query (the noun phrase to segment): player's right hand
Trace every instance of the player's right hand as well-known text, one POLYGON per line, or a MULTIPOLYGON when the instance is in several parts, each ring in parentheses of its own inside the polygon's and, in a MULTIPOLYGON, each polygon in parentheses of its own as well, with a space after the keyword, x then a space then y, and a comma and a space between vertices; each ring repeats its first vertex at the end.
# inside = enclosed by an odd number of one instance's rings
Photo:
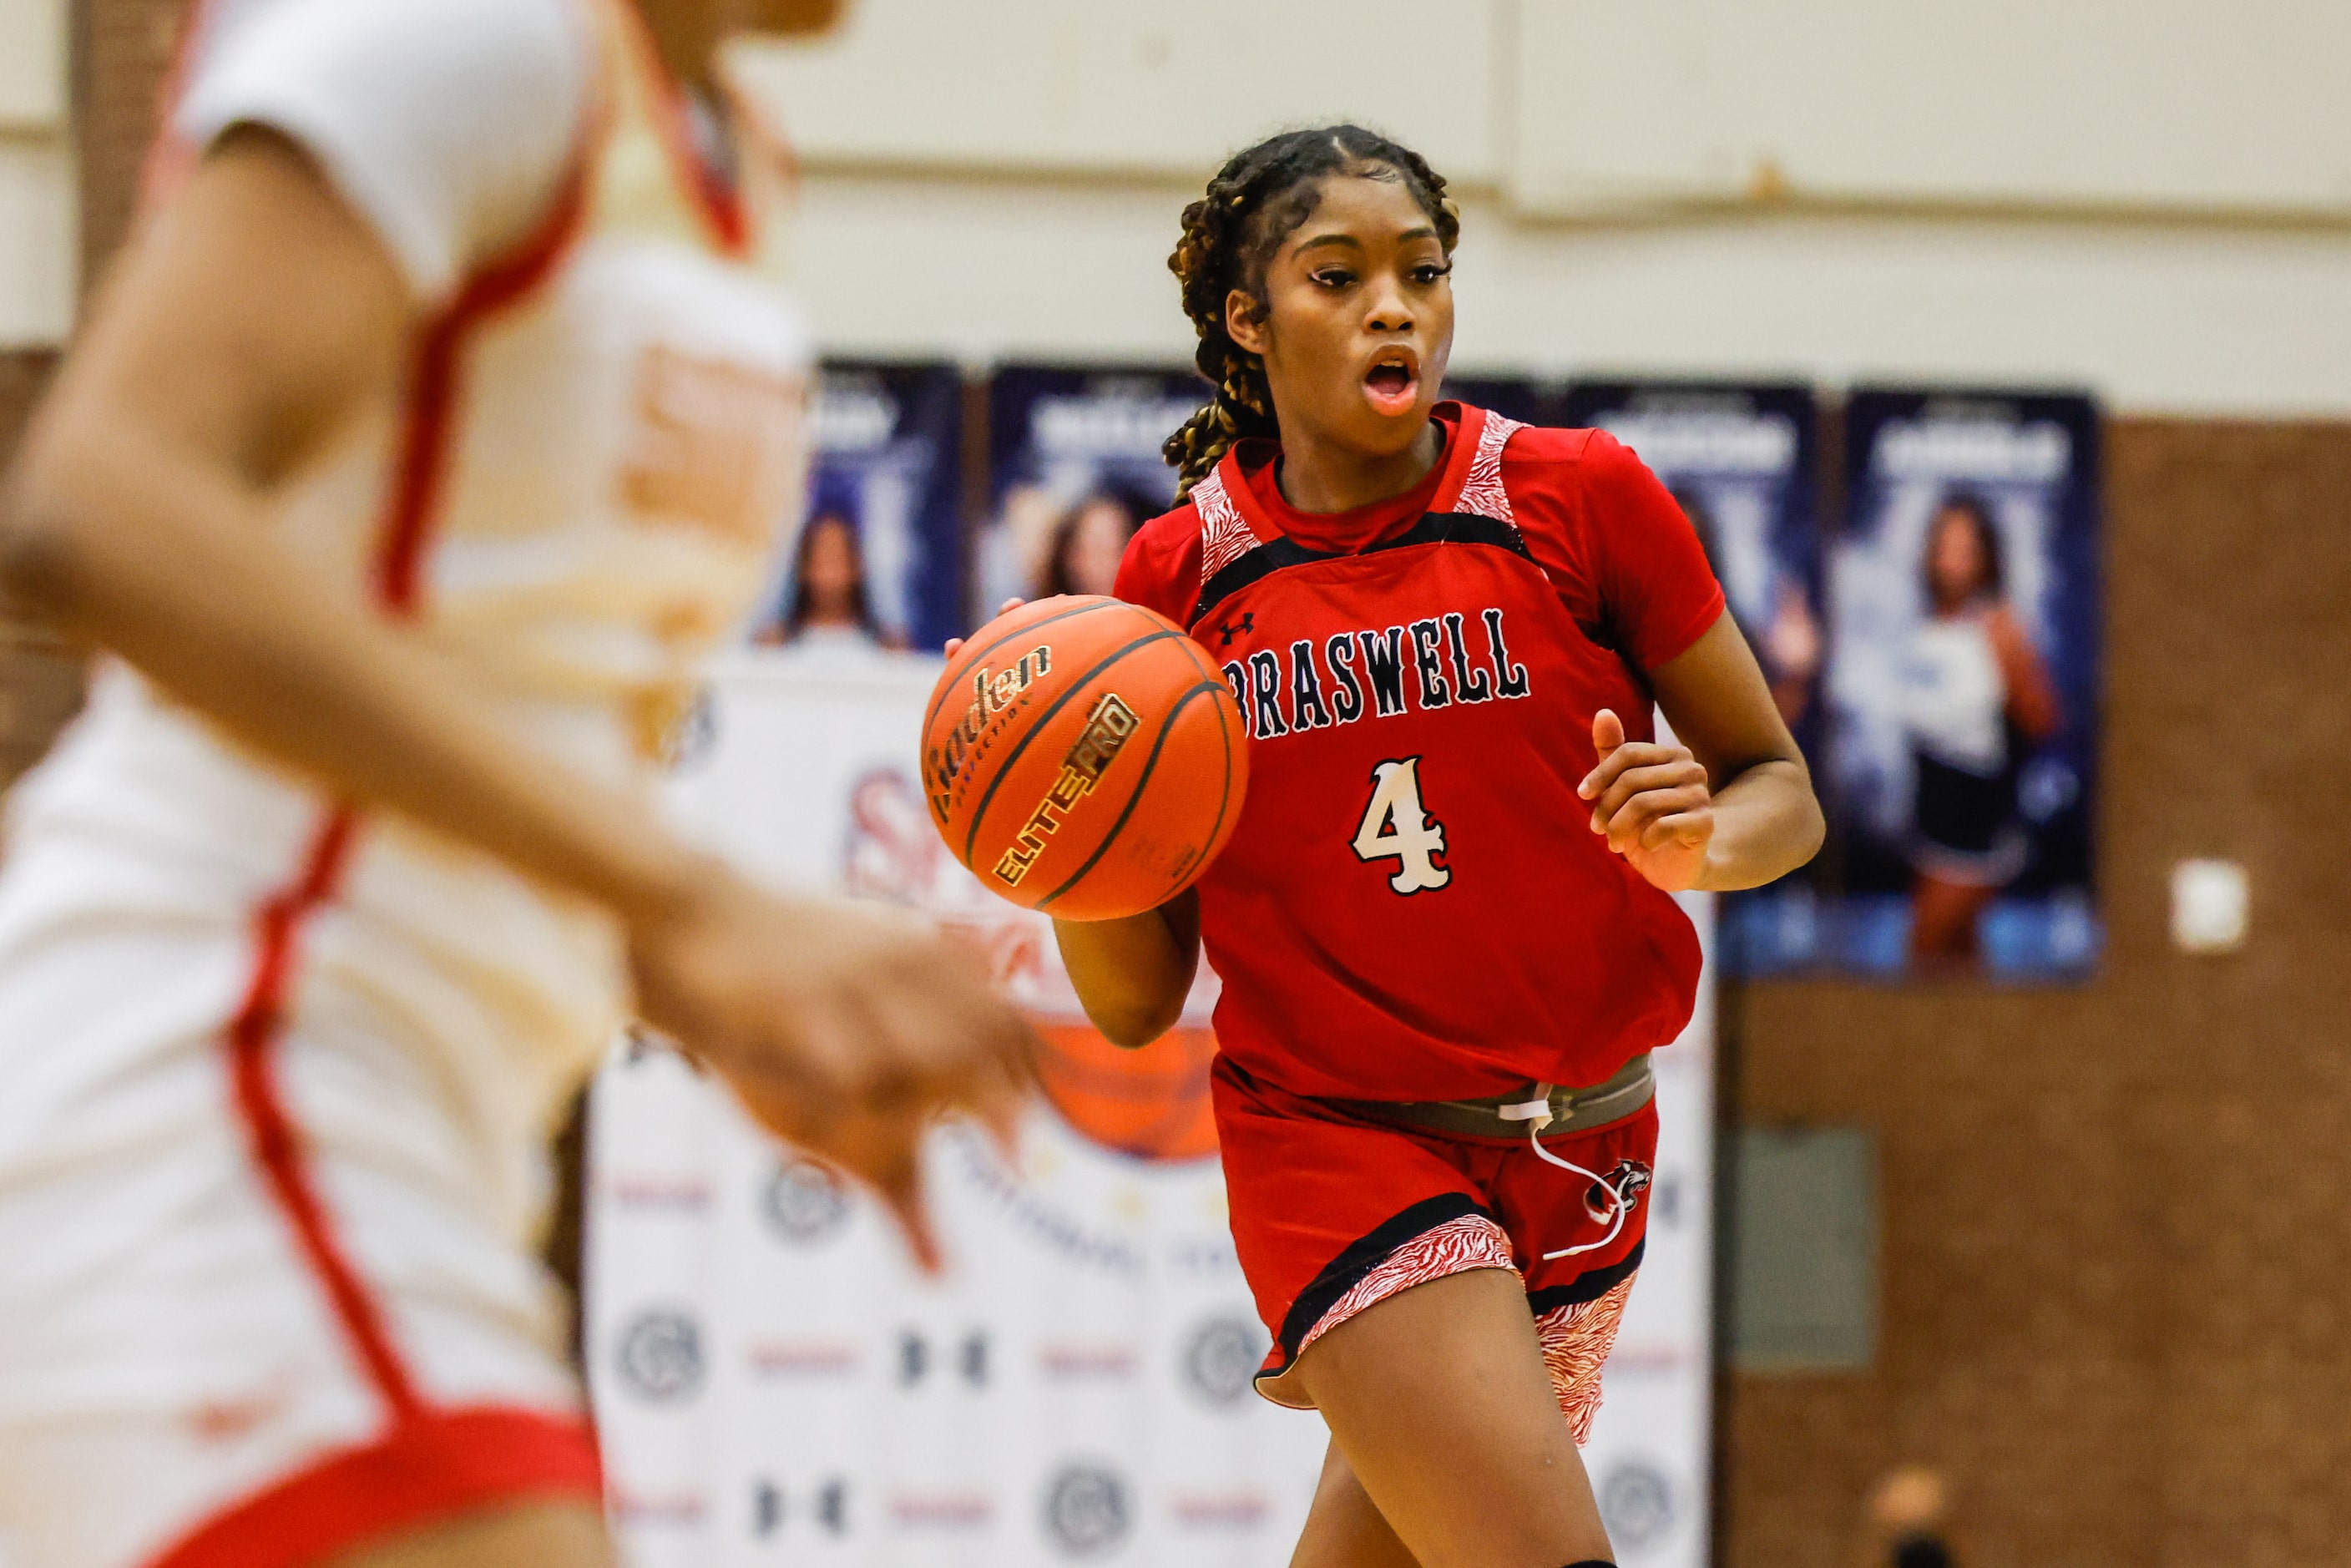
POLYGON ((922 1200, 920 1145, 938 1113, 967 1112, 1008 1146, 1031 1061, 1032 1034, 1017 1011, 991 988, 977 955, 956 949, 915 915, 888 907, 778 897, 716 867, 689 895, 633 924, 629 946, 642 1017, 726 1078, 752 1114, 778 1135, 837 1164, 871 1185, 896 1216, 921 1266, 935 1270, 940 1257, 922 1200))

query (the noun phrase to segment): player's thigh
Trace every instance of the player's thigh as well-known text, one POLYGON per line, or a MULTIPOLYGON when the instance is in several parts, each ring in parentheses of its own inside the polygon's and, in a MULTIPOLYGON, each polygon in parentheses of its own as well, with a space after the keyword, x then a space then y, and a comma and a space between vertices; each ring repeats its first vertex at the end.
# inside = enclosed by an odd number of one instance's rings
POLYGON ((439 1525, 392 1542, 380 1544, 337 1559, 320 1568, 613 1568, 618 1562, 599 1510, 580 1500, 520 1503, 439 1525))
POLYGON ((1335 1440, 1330 1447, 1304 1529, 1292 1557, 1290 1568, 1420 1568, 1373 1502, 1335 1440))
POLYGON ((1610 1555, 1608 1543, 1582 1461, 1554 1393, 1519 1277, 1506 1270, 1478 1269, 1446 1276, 1392 1296, 1327 1332, 1302 1354, 1296 1369, 1364 1489, 1422 1568, 1543 1568, 1610 1555))

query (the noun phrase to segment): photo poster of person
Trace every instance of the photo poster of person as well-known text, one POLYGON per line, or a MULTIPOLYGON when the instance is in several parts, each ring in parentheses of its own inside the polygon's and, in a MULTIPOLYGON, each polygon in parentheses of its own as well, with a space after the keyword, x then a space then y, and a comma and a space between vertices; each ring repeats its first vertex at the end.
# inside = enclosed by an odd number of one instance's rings
POLYGON ((774 591, 751 635, 760 644, 812 645, 830 642, 931 652, 969 629, 965 602, 966 562, 962 499, 963 377, 952 363, 827 361, 820 369, 813 398, 813 441, 806 509, 778 563, 774 591))
POLYGON ((2092 883, 2101 628, 2099 411, 2087 395, 1865 389, 1853 392, 1844 411, 1846 504, 1842 527, 1828 547, 1828 742, 1813 768, 1830 820, 1836 905, 1765 934, 1771 967, 1823 966, 1875 976, 1971 976, 2019 981, 2078 979, 2095 968, 2103 942, 2092 883))
POLYGON ((1164 443, 1209 399, 1210 388, 1195 371, 1176 368, 1016 364, 998 368, 989 385, 990 481, 988 510, 976 547, 974 623, 992 619, 1002 601, 1060 593, 1108 594, 1127 541, 1142 524, 1165 512, 1173 503, 1176 476, 1160 455, 1164 443))
MULTIPOLYGON (((1808 757, 1817 753, 1823 723, 1820 686, 1824 656, 1819 507, 1819 417, 1813 391, 1803 384, 1595 379, 1572 383, 1557 405, 1559 424, 1605 431, 1632 449, 1666 486, 1690 521, 1724 591, 1730 614, 1756 655, 1778 707, 1808 757)), ((1765 888, 1729 895, 1721 902, 1722 957, 1728 973, 1746 973, 1755 955, 1750 929, 1776 930, 1791 908, 1808 915, 1816 904, 1810 867, 1765 888)))

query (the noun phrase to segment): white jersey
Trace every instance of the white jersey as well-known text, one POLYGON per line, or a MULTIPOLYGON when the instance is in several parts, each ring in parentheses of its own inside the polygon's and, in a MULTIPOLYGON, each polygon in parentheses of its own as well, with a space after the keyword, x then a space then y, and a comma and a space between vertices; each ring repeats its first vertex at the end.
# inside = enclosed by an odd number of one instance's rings
MULTIPOLYGON (((67 1454, 41 1422, 235 1408, 268 1392, 298 1413, 227 1480, 106 1484, 120 1506, 55 1548, 56 1562, 143 1562, 172 1511, 197 1514, 318 1449, 441 1428, 446 1412, 565 1406, 552 1301, 529 1257, 545 1201, 544 1134, 629 1011, 619 934, 601 913, 550 894, 479 854, 402 822, 350 811, 238 747, 119 666, 100 674, 88 712, 14 800, 0 915, 0 1472, 16 1451, 67 1454)), ((298 142, 393 255, 423 314, 410 375, 297 484, 272 524, 285 549, 414 628, 550 767, 609 783, 647 783, 704 655, 744 619, 802 490, 810 336, 769 277, 786 174, 778 152, 747 147, 732 190, 696 157, 690 116, 624 0, 230 0, 199 12, 153 177, 160 196, 222 131, 256 122, 298 142)), ((26 1517, 0 1482, 0 1562, 46 1563, 37 1532, 68 1512, 52 1475, 47 1510, 26 1517)))
POLYGON ((1988 779, 2001 773, 2008 762, 2006 679, 1982 615, 1926 618, 1914 632, 1900 664, 1901 715, 1914 747, 1948 766, 1988 779))

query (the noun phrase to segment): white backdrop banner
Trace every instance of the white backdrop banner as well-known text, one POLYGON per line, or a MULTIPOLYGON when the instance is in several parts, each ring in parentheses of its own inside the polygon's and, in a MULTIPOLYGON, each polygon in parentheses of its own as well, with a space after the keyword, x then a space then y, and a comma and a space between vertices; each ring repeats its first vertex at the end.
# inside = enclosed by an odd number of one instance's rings
MULTIPOLYGON (((1017 1568, 1070 1561, 1139 1568, 1280 1568, 1301 1524, 1327 1438, 1319 1418, 1258 1399, 1249 1379, 1267 1344, 1232 1249, 1207 1100, 1214 977, 1204 977, 1178 1031, 1136 1054, 1112 1049, 1085 1025, 1042 919, 992 898, 938 844, 915 783, 918 727, 938 664, 915 659, 811 662, 750 654, 720 674, 674 797, 686 828, 769 880, 909 903, 977 934, 1045 1040, 1044 1097, 1027 1118, 1017 1165, 966 1128, 943 1127, 928 1149, 931 1202, 949 1262, 943 1278, 922 1278, 876 1205, 753 1129, 722 1090, 663 1050, 631 1044, 598 1082, 590 1140, 588 1354, 617 1522, 636 1568, 831 1563, 872 1568, 1017 1568)), ((1696 1024, 1657 1063, 1663 1131, 1645 1265, 1606 1380, 1606 1402, 1586 1456, 1622 1559, 1631 1568, 1699 1568, 1707 1555, 1712 1051, 1710 993, 1696 1024)))

